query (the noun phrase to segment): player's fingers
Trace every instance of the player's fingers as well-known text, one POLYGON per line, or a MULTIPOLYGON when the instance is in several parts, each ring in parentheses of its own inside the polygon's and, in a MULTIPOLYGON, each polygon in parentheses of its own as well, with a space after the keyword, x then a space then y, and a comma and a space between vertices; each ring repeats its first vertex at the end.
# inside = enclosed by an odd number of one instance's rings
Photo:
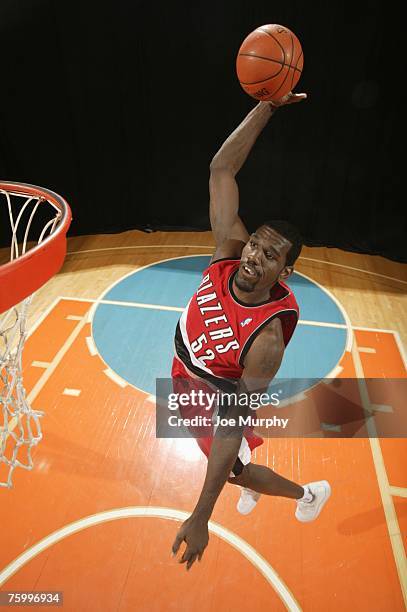
POLYGON ((188 562, 190 558, 194 553, 190 550, 191 549, 187 546, 179 562, 182 563, 188 562))
POLYGON ((172 546, 172 554, 175 555, 178 551, 181 544, 184 538, 183 537, 181 533, 178 533, 176 537, 172 546))
POLYGON ((187 563, 186 569, 189 570, 193 564, 196 560, 197 556, 197 554, 192 554, 190 558, 187 563))

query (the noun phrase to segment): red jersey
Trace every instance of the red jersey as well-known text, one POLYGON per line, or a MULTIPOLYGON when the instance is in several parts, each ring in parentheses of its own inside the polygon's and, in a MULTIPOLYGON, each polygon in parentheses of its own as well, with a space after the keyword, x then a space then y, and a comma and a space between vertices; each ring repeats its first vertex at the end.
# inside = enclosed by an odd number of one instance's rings
POLYGON ((189 302, 178 323, 175 338, 175 345, 177 356, 192 373, 209 380, 213 378, 232 379, 240 378, 243 372, 244 359, 254 340, 262 329, 276 317, 281 320, 284 343, 287 345, 295 329, 299 316, 299 309, 295 298, 289 287, 279 280, 272 288, 269 300, 259 304, 245 304, 238 299, 233 290, 233 280, 240 264, 240 259, 221 259, 209 265, 203 273, 203 278, 196 292, 189 302))

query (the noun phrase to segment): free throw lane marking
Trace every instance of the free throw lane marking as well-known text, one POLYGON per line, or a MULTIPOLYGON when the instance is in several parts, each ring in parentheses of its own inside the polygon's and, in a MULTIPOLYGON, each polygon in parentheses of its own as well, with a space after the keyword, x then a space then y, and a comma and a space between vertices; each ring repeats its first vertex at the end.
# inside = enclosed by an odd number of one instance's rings
MULTIPOLYGON (((86 319, 82 318, 80 322, 78 322, 74 329, 54 358, 27 396, 27 402, 31 405, 54 372, 61 361, 80 333, 85 324, 86 319)), ((13 417, 9 423, 9 431, 13 431, 17 424, 17 418, 13 417)), ((53 304, 52 307, 59 301, 59 297, 53 304)), ((42 316, 45 318, 48 311, 42 316)))
POLYGON ((42 368, 45 369, 49 367, 51 365, 50 362, 34 361, 31 364, 32 367, 42 368))
POLYGON ((64 388, 63 395, 77 397, 81 394, 81 390, 77 389, 64 388))

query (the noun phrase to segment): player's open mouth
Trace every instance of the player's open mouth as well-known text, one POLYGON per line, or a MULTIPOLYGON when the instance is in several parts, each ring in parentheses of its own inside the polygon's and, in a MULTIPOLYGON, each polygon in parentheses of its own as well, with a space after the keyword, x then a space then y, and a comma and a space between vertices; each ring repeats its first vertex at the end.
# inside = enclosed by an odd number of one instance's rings
POLYGON ((243 264, 241 267, 241 271, 247 276, 254 278, 258 277, 258 273, 256 272, 255 268, 247 264, 243 264))

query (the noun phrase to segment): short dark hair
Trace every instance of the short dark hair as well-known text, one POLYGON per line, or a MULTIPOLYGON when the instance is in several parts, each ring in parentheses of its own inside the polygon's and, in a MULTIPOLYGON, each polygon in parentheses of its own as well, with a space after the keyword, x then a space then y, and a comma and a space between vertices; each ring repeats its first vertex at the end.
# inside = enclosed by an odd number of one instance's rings
POLYGON ((283 220, 269 220, 262 224, 273 229, 279 234, 291 242, 292 245, 286 256, 286 266, 293 266, 300 253, 303 245, 302 237, 298 228, 287 221, 283 220))

